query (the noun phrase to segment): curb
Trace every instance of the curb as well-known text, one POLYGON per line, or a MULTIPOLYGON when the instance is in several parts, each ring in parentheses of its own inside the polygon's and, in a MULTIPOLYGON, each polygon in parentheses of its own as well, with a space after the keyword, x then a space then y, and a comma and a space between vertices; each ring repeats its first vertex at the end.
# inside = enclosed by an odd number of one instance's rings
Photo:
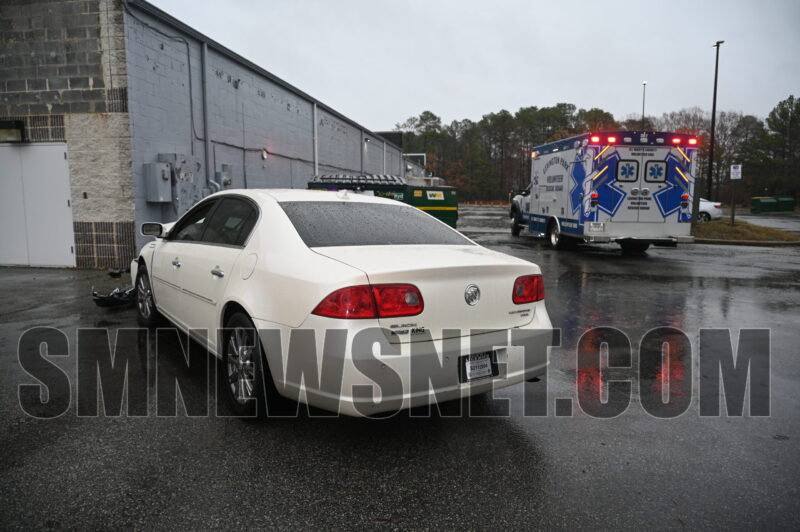
POLYGON ((695 238, 694 243, 707 244, 732 245, 747 246, 765 246, 770 247, 793 246, 800 246, 800 241, 767 241, 745 240, 729 240, 717 239, 695 238))

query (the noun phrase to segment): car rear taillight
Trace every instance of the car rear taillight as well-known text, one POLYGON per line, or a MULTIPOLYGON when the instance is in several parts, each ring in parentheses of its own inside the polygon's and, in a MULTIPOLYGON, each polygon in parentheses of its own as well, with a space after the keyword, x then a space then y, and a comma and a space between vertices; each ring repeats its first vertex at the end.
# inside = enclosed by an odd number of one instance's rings
POLYGON ((715 203, 714 208, 719 209, 723 208, 721 204, 716 204, 715 203))
POLYGON ((344 288, 335 291, 324 298, 317 306, 312 313, 317 315, 334 318, 345 319, 364 319, 376 317, 376 311, 374 298, 369 284, 344 288))
POLYGON ((339 319, 362 319, 410 316, 420 314, 424 308, 424 304, 421 293, 414 285, 406 284, 383 284, 379 285, 362 285, 343 288, 335 291, 324 298, 312 312, 312 314, 339 319))
POLYGON ((411 316, 419 314, 424 310, 424 303, 420 292, 416 286, 408 284, 384 284, 382 285, 373 285, 372 290, 377 306, 379 317, 384 318, 388 317, 411 316))
POLYGON ((523 304, 543 300, 544 298, 544 287, 543 280, 541 275, 528 275, 520 277, 515 280, 512 296, 512 299, 515 304, 523 304))

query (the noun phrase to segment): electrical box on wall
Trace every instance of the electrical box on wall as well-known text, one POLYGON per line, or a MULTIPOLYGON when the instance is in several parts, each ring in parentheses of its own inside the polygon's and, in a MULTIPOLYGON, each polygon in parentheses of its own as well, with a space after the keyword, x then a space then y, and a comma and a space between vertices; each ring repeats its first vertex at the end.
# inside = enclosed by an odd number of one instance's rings
POLYGON ((232 185, 232 177, 233 169, 232 165, 226 164, 221 164, 222 170, 215 172, 215 181, 225 187, 232 185))
POLYGON ((168 203, 172 201, 171 170, 170 165, 166 163, 144 163, 144 177, 146 192, 146 201, 156 203, 168 203))

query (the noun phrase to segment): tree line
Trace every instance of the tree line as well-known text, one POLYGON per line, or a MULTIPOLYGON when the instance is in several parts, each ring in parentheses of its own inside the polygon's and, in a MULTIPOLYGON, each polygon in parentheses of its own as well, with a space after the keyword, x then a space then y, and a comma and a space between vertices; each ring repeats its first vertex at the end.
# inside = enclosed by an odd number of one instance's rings
MULTIPOLYGON (((445 178, 448 184, 458 187, 460 198, 466 200, 488 200, 507 199, 510 191, 526 186, 530 178, 530 153, 534 147, 583 133, 617 130, 669 131, 697 135, 701 141, 696 176, 701 195, 706 196, 711 113, 696 106, 664 114, 660 117, 630 115, 619 122, 611 113, 598 108, 580 109, 570 103, 559 103, 551 107, 524 107, 513 113, 503 110, 485 115, 477 122, 467 119, 444 125, 439 117, 429 110, 396 125, 395 130, 403 133, 404 152, 425 153, 427 157, 426 170, 433 175, 445 178)), ((737 200, 748 201, 751 196, 796 195, 798 191, 798 164, 800 157, 800 100, 792 95, 778 103, 765 119, 733 111, 717 112, 715 132, 715 161, 712 177, 712 201, 729 201, 730 193, 728 175, 731 164, 743 164, 743 180, 736 185, 737 200)))

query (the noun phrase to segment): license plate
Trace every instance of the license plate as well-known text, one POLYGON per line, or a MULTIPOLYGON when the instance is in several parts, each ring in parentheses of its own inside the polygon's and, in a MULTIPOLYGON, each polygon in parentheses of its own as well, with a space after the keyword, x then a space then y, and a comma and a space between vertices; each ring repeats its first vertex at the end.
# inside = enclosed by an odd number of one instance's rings
POLYGON ((482 353, 470 355, 465 358, 464 376, 467 381, 475 379, 483 378, 492 376, 492 355, 491 351, 486 353, 482 353))

